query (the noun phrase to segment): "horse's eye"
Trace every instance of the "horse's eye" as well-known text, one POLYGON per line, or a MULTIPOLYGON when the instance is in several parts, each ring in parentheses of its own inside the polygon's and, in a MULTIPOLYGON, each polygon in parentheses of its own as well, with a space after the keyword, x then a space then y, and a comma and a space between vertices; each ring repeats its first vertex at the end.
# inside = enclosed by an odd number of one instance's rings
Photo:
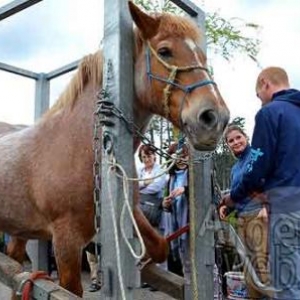
POLYGON ((168 58, 172 57, 172 53, 170 49, 165 47, 162 48, 161 47, 158 51, 158 54, 163 58, 168 58))

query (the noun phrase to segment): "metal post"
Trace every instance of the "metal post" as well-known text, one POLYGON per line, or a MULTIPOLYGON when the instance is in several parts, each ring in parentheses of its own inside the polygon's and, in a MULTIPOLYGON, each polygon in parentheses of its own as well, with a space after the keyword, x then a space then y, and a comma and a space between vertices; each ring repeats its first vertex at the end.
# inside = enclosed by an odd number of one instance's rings
MULTIPOLYGON (((185 286, 185 299, 202 300, 213 299, 214 287, 213 277, 214 261, 214 230, 211 223, 212 219, 212 198, 211 183, 212 161, 210 158, 196 163, 190 169, 190 197, 194 199, 194 206, 190 210, 190 252, 194 249, 193 253, 195 257, 191 257, 192 267, 194 266, 196 278, 192 279, 191 286, 185 286), (195 222, 192 223, 192 218, 195 222)), ((198 7, 189 0, 173 0, 171 1, 181 8, 195 20, 203 32, 202 45, 203 52, 206 52, 205 24, 205 13, 198 7)), ((203 156, 203 153, 193 150, 191 154, 191 161, 203 156)))
MULTIPOLYGON (((43 270, 48 272, 49 265, 48 262, 49 257, 48 256, 48 242, 41 240, 29 240, 26 248, 32 262, 32 268, 35 272, 35 270, 43 270)), ((37 121, 42 115, 49 107, 49 91, 50 83, 47 78, 47 74, 41 73, 37 77, 36 81, 35 96, 35 112, 34 117, 37 121)))
MULTIPOLYGON (((190 192, 190 197, 194 197, 194 209, 190 211, 190 216, 194 221, 193 225, 190 221, 191 226, 190 237, 191 239, 194 231, 195 240, 191 240, 191 247, 194 247, 194 260, 196 272, 196 281, 192 282, 191 291, 187 293, 187 297, 184 299, 191 299, 195 300, 195 294, 197 291, 197 300, 202 300, 213 299, 214 287, 213 277, 214 257, 214 227, 212 223, 212 202, 211 179, 212 161, 210 159, 198 162, 194 164, 190 171, 190 192)), ((199 152, 195 151, 192 151, 192 159, 199 157, 199 152)))
MULTIPOLYGON (((128 221, 128 213, 126 213, 125 224, 120 224, 120 215, 124 201, 123 186, 120 178, 116 177, 114 171, 108 176, 110 154, 112 154, 116 160, 124 169, 129 177, 134 176, 134 165, 133 138, 122 121, 115 117, 110 118, 114 122, 114 126, 103 126, 103 133, 101 199, 100 212, 101 210, 101 228, 100 232, 101 242, 101 270, 103 273, 103 285, 101 299, 133 299, 133 288, 135 284, 136 272, 135 262, 124 242, 124 240, 120 230, 122 226, 125 230, 127 238, 133 242, 132 222, 128 221), (121 281, 124 282, 124 294, 122 294, 122 288, 121 281), (115 223, 113 223, 113 214, 115 214, 115 223), (111 152, 109 148, 111 145, 111 152)), ((104 10, 104 74, 103 85, 105 92, 106 100, 110 101, 124 113, 128 119, 132 119, 133 87, 132 23, 129 15, 128 4, 128 0, 111 0, 105 1, 104 10)), ((132 189, 130 189, 128 197, 132 206, 132 189)))
MULTIPOLYGON (((194 173, 193 171, 194 180, 193 185, 195 201, 195 218, 196 222, 195 227, 196 238, 195 243, 195 259, 197 274, 197 278, 198 300, 214 299, 214 265, 215 261, 214 238, 214 228, 212 225, 212 185, 211 181, 212 167, 212 159, 210 158, 206 160, 202 160, 198 163, 194 165, 194 173)), ((198 24, 204 34, 202 41, 202 48, 206 53, 205 22, 205 13, 198 7, 196 19, 198 24)), ((196 151, 192 153, 192 157, 195 158, 203 156, 203 153, 196 151)), ((192 291, 197 287, 191 286, 192 291)))
POLYGON ((31 6, 43 0, 14 0, 4 6, 0 7, 0 20, 2 20, 31 6))
POLYGON ((49 106, 49 95, 50 83, 47 77, 47 74, 43 73, 40 73, 36 81, 35 98, 35 120, 39 119, 46 110, 48 110, 49 106))

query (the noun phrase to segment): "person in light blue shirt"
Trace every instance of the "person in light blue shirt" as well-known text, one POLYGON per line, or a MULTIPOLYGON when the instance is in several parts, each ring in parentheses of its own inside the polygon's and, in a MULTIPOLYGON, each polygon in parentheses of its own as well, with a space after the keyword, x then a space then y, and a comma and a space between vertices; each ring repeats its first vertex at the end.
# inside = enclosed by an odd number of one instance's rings
POLYGON ((166 176, 160 166, 156 161, 156 157, 153 146, 146 144, 140 146, 138 154, 139 154, 139 158, 143 165, 138 171, 138 179, 144 179, 139 181, 139 185, 140 203, 141 209, 151 224, 153 226, 158 228, 160 222, 162 210, 162 200, 163 190, 165 186, 166 180, 166 176))
MULTIPOLYGON (((161 226, 163 229, 165 237, 166 236, 189 224, 189 213, 188 169, 189 150, 187 145, 183 144, 179 148, 178 143, 174 143, 169 146, 168 154, 172 155, 179 150, 181 154, 181 160, 173 166, 169 172, 169 180, 167 186, 167 194, 163 201, 164 212, 161 226)), ((171 241, 171 253, 175 262, 178 255, 182 265, 182 269, 186 284, 190 284, 191 278, 191 270, 189 246, 189 233, 183 233, 178 239, 171 241)))

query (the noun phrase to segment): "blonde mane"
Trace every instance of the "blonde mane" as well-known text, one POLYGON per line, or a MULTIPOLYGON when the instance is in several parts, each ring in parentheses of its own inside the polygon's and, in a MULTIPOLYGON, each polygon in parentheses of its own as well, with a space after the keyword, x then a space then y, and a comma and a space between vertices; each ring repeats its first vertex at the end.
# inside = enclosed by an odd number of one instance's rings
POLYGON ((98 85, 99 87, 102 83, 103 57, 102 53, 99 49, 96 53, 85 56, 80 63, 77 71, 66 88, 55 103, 46 113, 43 118, 46 118, 50 116, 67 107, 73 107, 79 96, 87 84, 91 81, 93 85, 98 85))

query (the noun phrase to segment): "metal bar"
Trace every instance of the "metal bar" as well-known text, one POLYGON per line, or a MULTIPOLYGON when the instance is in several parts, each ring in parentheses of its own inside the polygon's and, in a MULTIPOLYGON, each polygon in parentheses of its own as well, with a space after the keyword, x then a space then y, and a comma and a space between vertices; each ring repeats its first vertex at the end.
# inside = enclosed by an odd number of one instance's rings
MULTIPOLYGON (((0 281, 5 285, 15 291, 18 291, 22 283, 30 278, 31 273, 27 272, 22 272, 23 267, 17 262, 0 252, 0 281)), ((33 282, 33 299, 46 300, 64 300, 69 299, 74 300, 81 299, 81 298, 69 292, 53 282, 49 280, 40 279, 33 282)))
POLYGON ((76 69, 77 69, 78 66, 81 60, 81 59, 73 62, 64 66, 50 72, 46 75, 48 80, 50 80, 65 74, 76 69))
MULTIPOLYGON (((113 118, 114 127, 106 126, 102 127, 102 132, 106 134, 102 139, 102 171, 100 178, 102 178, 101 189, 101 199, 106 199, 106 201, 101 201, 101 205, 99 210, 103 212, 101 215, 101 226, 100 234, 102 247, 101 250, 101 269, 104 275, 103 299, 122 299, 122 290, 125 294, 127 299, 134 299, 133 290, 137 276, 137 270, 134 259, 130 253, 120 233, 120 226, 124 228, 127 237, 131 242, 134 241, 132 223, 126 218, 124 224, 119 224, 121 211, 125 200, 122 187, 122 180, 111 173, 108 179, 109 164, 110 156, 108 144, 112 143, 112 151, 117 163, 123 167, 129 177, 134 176, 134 164, 133 137, 123 124, 118 118, 113 118), (120 282, 119 277, 123 280, 124 286, 123 290, 120 282), (113 221, 113 214, 114 212, 117 225, 113 221), (119 244, 119 250, 117 253, 117 240, 119 244), (121 259, 119 264, 116 255, 121 259), (110 184, 110 193, 109 190, 108 181, 110 184)), ((133 58, 132 49, 133 41, 132 22, 129 15, 128 0, 111 0, 104 2, 104 30, 103 49, 104 57, 103 86, 107 94, 105 92, 108 101, 112 101, 129 119, 133 119, 133 58)), ((133 192, 130 184, 130 189, 128 193, 128 198, 132 207, 133 192)))
MULTIPOLYGON (((214 231, 213 226, 209 227, 207 224, 211 225, 212 219, 212 191, 211 187, 212 159, 200 161, 197 165, 191 167, 189 171, 190 173, 190 196, 195 200, 193 204, 190 200, 190 205, 194 205, 193 208, 190 206, 190 217, 194 219, 194 228, 190 228, 190 238, 192 238, 193 231, 195 240, 190 242, 190 250, 194 246, 194 259, 196 271, 196 280, 192 280, 192 285, 185 288, 185 299, 187 300, 195 298, 195 291, 197 290, 198 300, 214 299, 214 287, 213 274, 215 258, 214 253, 214 231), (191 244, 194 241, 194 245, 191 244)), ((181 1, 171 0, 191 15, 203 32, 202 45, 202 49, 206 54, 205 20, 205 14, 201 9, 197 7, 188 0, 181 1)), ((192 150, 192 159, 201 156, 201 152, 192 150)), ((191 219, 190 220, 190 226, 192 226, 191 219)))
POLYGON ((198 15, 199 11, 199 9, 195 4, 188 0, 171 0, 171 1, 183 10, 190 15, 190 16, 195 17, 198 15))
MULTIPOLYGON (((47 109, 48 111, 50 100, 49 102, 49 97, 50 83, 47 77, 47 74, 43 73, 40 73, 38 78, 36 82, 35 99, 35 120, 39 119, 43 114, 47 109)), ((42 250, 41 256, 42 258, 44 253, 45 255, 46 250, 42 250)), ((38 241, 38 244, 44 244, 47 242, 38 241)), ((45 270, 46 263, 43 263, 43 267, 42 270, 45 270)), ((46 245, 43 246, 43 248, 46 249, 46 245)), ((40 268, 40 266, 42 265, 38 264, 40 268)), ((39 254, 38 257, 40 256, 39 254)))
POLYGON ((0 70, 1 70, 18 75, 22 75, 21 76, 33 79, 37 79, 38 77, 38 73, 33 72, 28 70, 23 69, 10 65, 3 63, 0 62, 0 70))
POLYGON ((170 296, 175 299, 184 300, 184 278, 173 273, 167 271, 160 267, 155 264, 151 264, 146 266, 142 269, 141 274, 142 282, 146 282, 158 290, 170 296))
MULTIPOLYGON (((190 204, 194 206, 194 209, 190 208, 190 218, 193 218, 195 224, 192 224, 192 219, 190 219, 190 236, 191 242, 194 242, 194 259, 197 277, 196 282, 192 281, 191 293, 198 289, 198 296, 197 300, 202 300, 213 299, 214 285, 213 279, 214 257, 214 229, 212 225, 212 201, 211 178, 212 163, 211 159, 206 160, 190 166, 190 182, 190 204), (194 230, 195 241, 191 240, 193 234, 192 229, 194 230)), ((192 151, 192 158, 199 157, 200 152, 196 151, 192 151)), ((190 295, 184 299, 194 299, 193 295, 190 295)), ((190 248, 192 249, 192 243, 190 248)))
POLYGON ((0 8, 0 21, 8 17, 25 9, 43 0, 15 0, 1 7, 0 8))

